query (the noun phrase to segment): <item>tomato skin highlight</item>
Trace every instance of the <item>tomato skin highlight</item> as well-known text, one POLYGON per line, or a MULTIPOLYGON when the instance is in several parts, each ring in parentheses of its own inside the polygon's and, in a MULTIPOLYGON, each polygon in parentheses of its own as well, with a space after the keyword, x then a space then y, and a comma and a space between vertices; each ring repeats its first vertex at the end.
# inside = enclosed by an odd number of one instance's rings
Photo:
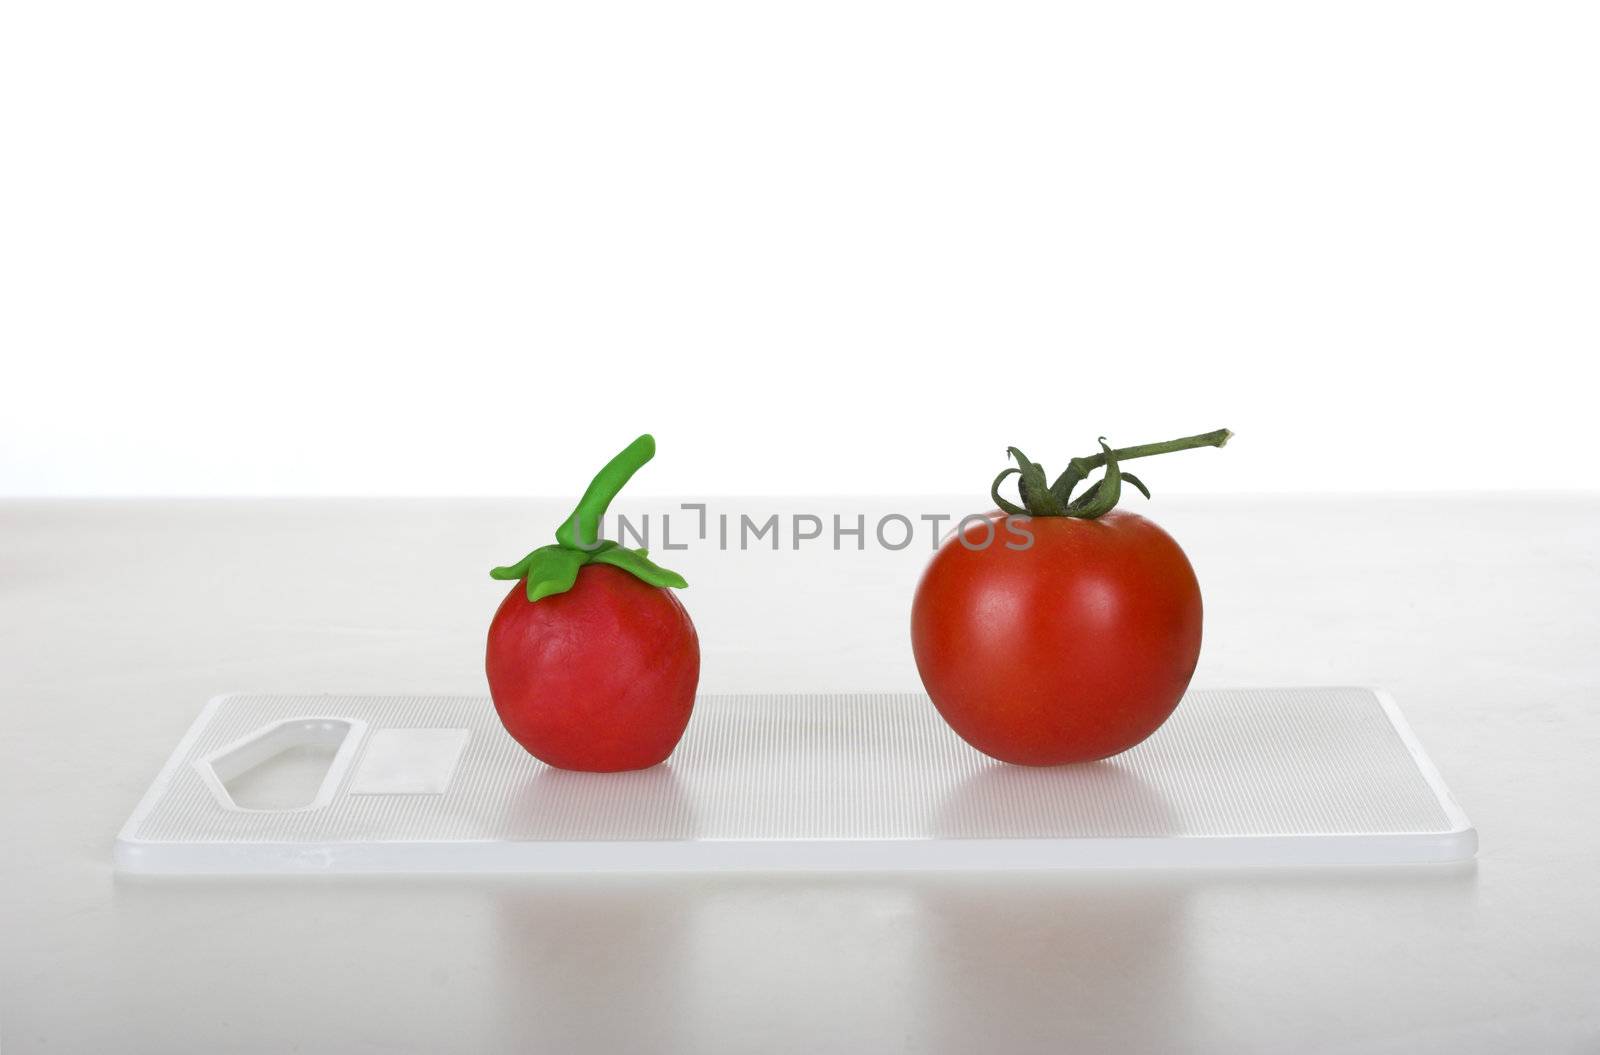
POLYGON ((1152 735, 1177 706, 1197 666, 1201 643, 1202 601, 1195 573, 1179 545, 1153 521, 1120 509, 1095 519, 1032 517, 1024 523, 1034 542, 1024 550, 1006 548, 1022 541, 1006 529, 1002 512, 990 514, 994 540, 982 547, 992 528, 973 519, 939 548, 918 585, 912 611, 912 648, 925 688, 943 719, 974 748, 1001 761, 1038 767, 1099 759, 1125 751, 1152 735))
POLYGON ((530 603, 524 581, 515 582, 493 618, 487 640, 486 671, 495 707, 507 731, 534 756, 558 769, 609 772, 647 768, 667 759, 690 721, 701 660, 696 632, 686 610, 671 590, 652 586, 617 568, 601 564, 587 564, 570 590, 530 603))

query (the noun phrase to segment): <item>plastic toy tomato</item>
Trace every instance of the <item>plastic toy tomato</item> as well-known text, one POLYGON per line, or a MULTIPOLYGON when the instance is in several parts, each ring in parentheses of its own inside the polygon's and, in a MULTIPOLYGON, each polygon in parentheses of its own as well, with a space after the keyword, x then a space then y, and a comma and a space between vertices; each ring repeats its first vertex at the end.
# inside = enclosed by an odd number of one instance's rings
POLYGON ((1176 450, 1225 444, 1231 433, 1219 432, 1114 452, 1102 442, 1102 454, 1073 461, 1054 485, 1046 487, 1043 469, 1012 448, 1019 465, 1000 474, 991 490, 1001 511, 969 520, 941 546, 921 579, 912 608, 912 644, 919 672, 935 707, 952 728, 976 749, 1002 761, 1038 766, 1095 760, 1122 752, 1146 739, 1169 717, 1183 696, 1196 667, 1201 647, 1202 601, 1195 573, 1179 545, 1154 522, 1114 508, 1124 482, 1150 493, 1137 478, 1120 470, 1120 461, 1176 450), (1020 474, 1021 506, 999 496, 1000 483, 1020 474), (1070 493, 1092 470, 1104 465, 1107 473, 1075 501, 1070 493))
POLYGON ((534 550, 515 565, 493 569, 493 578, 519 580, 497 610, 488 633, 486 671, 494 704, 507 731, 534 756, 557 768, 601 772, 642 769, 665 761, 681 738, 691 715, 699 673, 699 642, 689 615, 670 588, 687 586, 682 577, 651 562, 644 550, 630 550, 597 538, 602 515, 627 480, 655 454, 654 438, 644 434, 598 473, 570 518, 556 531, 557 544, 534 550))

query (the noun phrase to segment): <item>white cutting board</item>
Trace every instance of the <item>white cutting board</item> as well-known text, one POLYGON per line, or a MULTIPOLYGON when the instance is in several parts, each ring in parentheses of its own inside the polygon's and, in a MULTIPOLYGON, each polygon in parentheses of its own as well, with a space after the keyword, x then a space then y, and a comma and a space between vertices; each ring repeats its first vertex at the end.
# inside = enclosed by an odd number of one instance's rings
POLYGON ((629 774, 581 774, 552 769, 530 757, 503 731, 487 697, 232 695, 210 701, 118 836, 115 861, 120 871, 163 874, 965 869, 1388 864, 1460 860, 1476 853, 1476 834, 1386 694, 1362 688, 1191 691, 1162 730, 1132 751, 1100 763, 1040 769, 994 763, 958 739, 922 694, 756 695, 701 696, 681 745, 665 765, 629 774))

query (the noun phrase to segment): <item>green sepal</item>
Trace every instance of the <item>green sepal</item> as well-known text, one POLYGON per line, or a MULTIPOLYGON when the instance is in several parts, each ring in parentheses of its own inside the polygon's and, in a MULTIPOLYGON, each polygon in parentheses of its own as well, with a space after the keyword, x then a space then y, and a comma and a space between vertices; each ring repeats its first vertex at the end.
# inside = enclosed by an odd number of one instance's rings
POLYGON ((510 568, 494 568, 490 575, 496 578, 514 578, 510 573, 522 566, 522 574, 514 577, 528 579, 528 600, 540 600, 570 591, 578 579, 578 569, 584 567, 584 555, 561 546, 540 546, 510 568))
POLYGON ((995 479, 991 488, 991 496, 997 507, 1007 514, 1014 516, 1025 515, 1025 509, 1001 495, 1000 486, 1009 476, 1020 474, 1022 470, 1013 466, 1001 472, 995 479))
POLYGON ((522 578, 526 573, 528 567, 534 556, 534 550, 513 565, 496 567, 490 570, 490 577, 497 580, 514 580, 522 578))
POLYGON ((1105 475, 1067 509, 1068 515, 1086 519, 1098 518, 1113 509, 1120 497, 1121 472, 1115 454, 1102 437, 1099 441, 1105 456, 1105 475))
POLYGON ((1010 447, 1007 452, 1017 461, 1020 472, 1019 489, 1023 507, 1030 516, 1057 516, 1065 514, 1066 509, 1049 490, 1043 468, 1037 463, 1030 461, 1018 448, 1010 447))
POLYGON ((1068 515, 1075 517, 1079 516, 1078 510, 1093 501, 1095 497, 1099 492, 1103 481, 1096 480, 1068 507, 1068 515))
POLYGON ((590 557, 592 563, 611 565, 631 574, 649 585, 664 588, 684 588, 688 585, 681 575, 658 565, 650 560, 643 549, 635 550, 617 546, 590 557))
POLYGON ((1151 493, 1147 486, 1137 477, 1131 473, 1126 472, 1122 472, 1121 475, 1122 482, 1133 485, 1148 501, 1152 497, 1151 493))
MULTIPOLYGON (((498 580, 518 580, 528 574, 530 565, 543 550, 566 549, 557 544, 542 547, 530 552, 519 561, 512 565, 492 568, 490 574, 491 578, 498 580)), ((612 540, 600 540, 591 550, 578 551, 588 557, 615 547, 619 544, 612 540)))

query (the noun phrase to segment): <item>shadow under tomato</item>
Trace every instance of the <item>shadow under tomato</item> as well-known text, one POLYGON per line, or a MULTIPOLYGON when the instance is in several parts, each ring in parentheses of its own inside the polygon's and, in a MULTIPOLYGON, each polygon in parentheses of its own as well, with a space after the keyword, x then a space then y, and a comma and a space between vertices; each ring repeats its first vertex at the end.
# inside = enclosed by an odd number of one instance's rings
POLYGON ((1179 822, 1179 814, 1161 790, 1115 759, 1054 767, 1028 767, 995 762, 968 775, 945 796, 934 819, 934 833, 941 838, 1013 838, 1104 837, 1171 832, 1179 822))
POLYGON ((670 761, 644 770, 616 773, 574 772, 541 765, 509 792, 503 823, 508 839, 549 840, 634 840, 693 839, 700 833, 696 811, 670 761))

